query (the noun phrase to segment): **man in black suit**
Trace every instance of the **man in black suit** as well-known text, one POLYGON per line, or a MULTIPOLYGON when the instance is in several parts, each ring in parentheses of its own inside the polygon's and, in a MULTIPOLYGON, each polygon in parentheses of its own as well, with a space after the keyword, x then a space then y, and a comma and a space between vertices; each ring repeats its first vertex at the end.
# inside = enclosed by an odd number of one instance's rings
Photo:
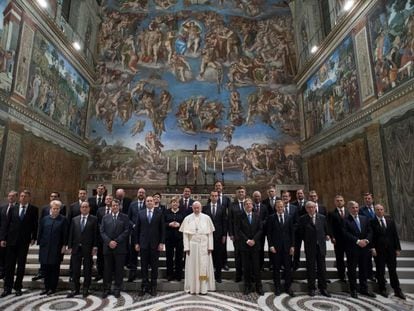
MULTIPOLYGON (((370 221, 376 218, 375 216, 375 212, 373 198, 373 194, 368 192, 363 194, 363 198, 364 204, 359 210, 359 215, 362 215, 368 218, 370 221)), ((373 254, 369 253, 367 263, 367 278, 373 281, 375 281, 373 270, 372 255, 373 254)), ((376 263, 377 258, 374 257, 376 263)))
POLYGON ((70 226, 72 218, 76 217, 76 216, 80 215, 80 209, 81 203, 87 201, 87 193, 86 189, 82 189, 81 187, 78 192, 78 201, 77 201, 73 203, 69 206, 68 215, 68 221, 70 226))
MULTIPOLYGON (((296 201, 292 202, 292 204, 297 206, 298 207, 297 212, 297 218, 299 221, 299 218, 303 215, 307 214, 307 213, 305 208, 306 200, 303 189, 298 189, 296 192, 296 201)), ((295 249, 293 259, 293 264, 292 269, 295 271, 299 268, 302 240, 299 233, 298 235, 296 232, 295 237, 295 249)))
POLYGON ((152 195, 152 196, 154 200, 154 209, 160 211, 158 212, 164 213, 166 210, 166 206, 162 204, 161 205, 161 201, 162 195, 159 193, 157 192, 152 195))
POLYGON ((97 217, 89 214, 90 211, 89 202, 82 202, 81 207, 81 215, 79 215, 74 218, 70 227, 68 242, 68 250, 71 255, 73 279, 73 290, 68 294, 67 298, 72 298, 80 293, 80 284, 81 266, 83 262, 83 274, 84 278, 83 285, 83 297, 86 298, 89 294, 89 289, 91 282, 93 257, 97 252, 98 222, 97 217))
POLYGON ((401 289, 396 269, 397 265, 397 261, 396 257, 400 255, 401 247, 399 238, 395 223, 390 216, 385 217, 384 207, 379 204, 375 204, 375 211, 376 215, 375 219, 371 220, 371 224, 373 231, 373 239, 371 245, 370 245, 373 256, 377 258, 376 263, 379 293, 385 297, 389 297, 386 289, 385 274, 385 266, 387 264, 391 287, 394 289, 395 296, 405 300, 406 298, 401 289))
MULTIPOLYGON (((97 270, 97 274, 94 279, 95 283, 103 279, 104 273, 104 263, 103 246, 103 242, 101 237, 98 233, 97 243, 96 266, 97 270)), ((98 224, 98 228, 100 228, 104 216, 111 213, 113 197, 111 194, 107 194, 105 198, 105 205, 98 208, 96 215, 97 217, 98 224)))
POLYGON ((183 193, 182 197, 179 202, 179 207, 180 211, 184 213, 185 215, 186 216, 192 213, 192 205, 194 201, 191 197, 191 190, 189 187, 185 187, 183 191, 183 193))
POLYGON ((327 218, 331 241, 334 246, 334 249, 336 261, 336 266, 338 274, 338 277, 341 282, 346 283, 345 276, 345 253, 347 243, 345 238, 343 229, 344 225, 344 220, 349 217, 349 213, 345 207, 345 203, 344 199, 342 195, 335 195, 335 208, 333 211, 329 212, 327 218))
POLYGON ((162 213, 154 209, 154 201, 153 197, 149 196, 146 199, 146 209, 141 210, 138 215, 135 230, 135 248, 137 252, 140 252, 141 262, 142 281, 141 290, 139 294, 141 296, 145 295, 145 292, 149 292, 152 296, 156 296, 157 290, 158 266, 160 252, 164 249, 165 231, 164 217, 162 213), (151 266, 151 282, 149 282, 148 273, 148 267, 151 266))
POLYGON ((99 184, 96 189, 96 195, 92 197, 89 197, 88 200, 90 208, 90 212, 92 215, 96 215, 98 208, 102 206, 105 206, 105 195, 106 189, 105 185, 101 184, 99 184))
POLYGON ((0 243, 2 247, 7 247, 7 255, 5 269, 6 271, 4 285, 4 290, 0 297, 4 297, 11 294, 12 288, 14 287, 16 296, 22 296, 22 282, 24 275, 29 245, 33 245, 37 239, 38 219, 38 208, 29 203, 31 194, 28 190, 23 190, 19 196, 19 207, 16 206, 10 210, 4 225, 1 229, 0 236, 0 243), (16 278, 14 281, 14 277, 16 266, 16 262, 17 264, 16 278))
POLYGON ((228 220, 228 230, 230 238, 233 242, 236 273, 235 278, 235 282, 240 282, 242 278, 242 256, 240 250, 240 244, 235 235, 235 223, 242 213, 245 213, 244 204, 246 197, 246 190, 244 186, 239 186, 236 190, 236 199, 232 204, 229 209, 228 220))
POLYGON ((124 214, 128 215, 128 213, 129 207, 132 201, 130 198, 126 197, 126 194, 124 189, 120 188, 116 190, 115 194, 115 198, 119 200, 120 202, 120 212, 124 213, 124 214))
POLYGON ((264 199, 262 203, 266 206, 268 210, 268 214, 270 215, 275 213, 275 208, 274 208, 276 200, 277 200, 281 199, 277 197, 276 194, 276 190, 275 186, 271 186, 267 191, 268 195, 268 198, 264 199))
POLYGON ((273 278, 275 289, 275 295, 277 296, 281 294, 280 271, 283 264, 284 267, 284 282, 285 292, 292 297, 294 296, 293 292, 291 289, 292 277, 291 264, 294 251, 294 242, 295 226, 293 217, 285 213, 284 201, 277 200, 275 204, 276 213, 270 216, 267 223, 267 231, 269 247, 269 251, 274 255, 271 256, 273 268, 273 278))
POLYGON ((326 240, 329 240, 327 224, 325 217, 321 214, 316 212, 316 202, 308 201, 305 206, 307 214, 300 217, 298 225, 300 235, 304 242, 306 262, 308 289, 308 294, 311 296, 315 296, 316 287, 315 282, 316 276, 318 279, 318 285, 321 295, 328 297, 332 297, 327 290, 326 271, 326 264, 325 260, 326 254, 326 240))
POLYGON ((372 233, 372 229, 368 218, 362 215, 358 215, 359 211, 359 206, 357 202, 353 201, 348 201, 347 206, 350 215, 345 219, 344 226, 344 234, 347 241, 347 250, 346 248, 348 275, 351 295, 353 298, 357 298, 356 277, 356 271, 358 267, 360 293, 370 297, 376 297, 373 293, 368 291, 367 278, 367 262, 370 251, 368 246, 373 237, 372 233))
MULTIPOLYGON (((8 193, 7 203, 1 206, 0 207, 0 226, 3 226, 6 223, 7 217, 11 209, 15 207, 17 205, 18 193, 18 192, 13 190, 8 193)), ((5 275, 5 267, 6 251, 6 247, 0 247, 0 279, 3 279, 5 275)), ((0 233, 1 231, 1 227, 0 228, 0 233)))
POLYGON ((324 206, 318 202, 318 195, 316 191, 315 190, 311 190, 308 196, 310 201, 314 202, 316 205, 316 212, 325 216, 325 217, 327 216, 327 212, 325 206, 324 206))
MULTIPOLYGON (((50 214, 50 203, 42 207, 41 213, 40 217, 39 222, 41 222, 43 218, 49 216, 50 214)), ((41 264, 37 274, 32 279, 32 281, 36 281, 44 278, 44 268, 41 264)), ((59 192, 54 191, 50 195, 50 202, 51 202, 55 200, 61 201, 59 192)), ((63 204, 61 204, 59 212, 59 214, 66 217, 66 206, 63 204)))
MULTIPOLYGON (((253 196, 253 209, 254 213, 258 214, 262 222, 264 230, 265 229, 267 228, 266 223, 269 216, 269 212, 267 207, 262 203, 261 193, 258 191, 254 191, 253 196)), ((264 268, 264 247, 266 238, 266 234, 263 232, 261 239, 260 246, 259 244, 260 250, 260 260, 259 258, 260 265, 260 269, 263 270, 264 268)))
POLYGON ((222 281, 222 273, 223 255, 225 251, 224 247, 227 236, 227 229, 228 223, 226 211, 222 206, 218 204, 218 194, 215 190, 210 193, 210 203, 203 207, 203 213, 208 215, 212 220, 215 230, 213 233, 214 243, 214 248, 212 253, 214 269, 215 269, 215 278, 216 282, 221 283, 222 281))
MULTIPOLYGON (((128 212, 128 216, 133 229, 134 229, 137 221, 138 215, 140 210, 146 209, 145 203, 146 193, 145 188, 139 188, 137 192, 137 200, 133 201, 130 205, 128 212)), ((137 275, 138 257, 138 253, 135 249, 135 245, 136 243, 134 230, 131 231, 130 240, 129 253, 128 255, 129 259, 128 266, 129 270, 129 274, 127 282, 132 282, 136 279, 137 275)))
POLYGON ((111 213, 104 216, 100 228, 101 237, 103 241, 104 269, 104 290, 102 298, 106 298, 111 293, 112 275, 114 274, 115 281, 113 293, 116 299, 120 297, 120 292, 123 282, 123 278, 125 257, 128 251, 127 247, 130 228, 130 223, 127 215, 119 212, 120 208, 120 200, 114 199, 111 206, 111 213))
POLYGON ((260 295, 264 294, 262 286, 260 271, 260 261, 259 263, 260 255, 259 253, 260 249, 261 237, 263 233, 263 224, 259 215, 253 212, 253 201, 247 198, 244 202, 244 212, 240 213, 234 224, 234 231, 239 245, 242 258, 242 262, 244 279, 244 294, 247 295, 252 291, 252 283, 255 283, 256 292, 260 295))

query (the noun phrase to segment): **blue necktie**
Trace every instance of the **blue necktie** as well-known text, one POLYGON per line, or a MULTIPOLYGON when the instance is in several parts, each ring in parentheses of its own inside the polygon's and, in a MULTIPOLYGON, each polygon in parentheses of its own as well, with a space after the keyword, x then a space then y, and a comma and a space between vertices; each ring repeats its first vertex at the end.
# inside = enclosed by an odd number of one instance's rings
POLYGON ((151 223, 152 216, 152 212, 153 211, 149 210, 148 215, 148 222, 151 223))
POLYGON ((361 226, 360 221, 358 216, 356 216, 355 219, 355 221, 357 225, 359 232, 361 232, 361 226))
POLYGON ((86 217, 84 216, 82 216, 81 227, 81 232, 83 232, 85 227, 86 221, 86 217))
POLYGON ((250 214, 248 214, 248 219, 250 225, 252 222, 252 215, 250 214))
POLYGON ((25 207, 22 207, 19 217, 20 217, 20 220, 23 220, 25 215, 25 207))

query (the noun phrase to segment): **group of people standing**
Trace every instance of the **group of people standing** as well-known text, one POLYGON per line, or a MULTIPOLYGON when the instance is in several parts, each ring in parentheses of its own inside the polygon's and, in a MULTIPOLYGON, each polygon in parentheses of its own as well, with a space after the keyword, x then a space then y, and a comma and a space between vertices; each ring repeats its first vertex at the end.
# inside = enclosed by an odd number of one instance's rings
POLYGON ((78 201, 71 204, 67 211, 57 192, 51 193, 50 204, 43 207, 39 216, 38 208, 30 204, 30 192, 26 190, 19 193, 12 191, 8 194, 8 203, 0 208, 0 277, 4 278, 4 290, 0 297, 8 296, 15 290, 16 297, 22 295, 22 283, 29 246, 38 243, 40 268, 33 280, 44 279, 45 288, 40 295, 50 295, 56 292, 63 254, 71 254, 69 273, 72 289, 67 298, 80 295, 80 280, 82 265, 84 278, 82 292, 83 298, 88 296, 92 279, 93 257, 97 256, 95 282, 103 278, 103 298, 113 295, 118 298, 123 285, 124 267, 129 269, 128 282, 133 282, 137 277, 138 256, 140 260, 142 281, 139 295, 156 295, 160 252, 166 250, 167 281, 182 280, 184 257, 185 264, 184 291, 195 294, 204 294, 215 289, 215 283, 222 283, 222 270, 227 270, 227 236, 233 241, 236 273, 235 282, 244 281, 244 295, 256 290, 259 295, 263 295, 261 271, 265 269, 265 243, 267 239, 270 268, 273 272, 274 290, 275 295, 280 295, 282 290, 291 296, 295 295, 291 288, 293 271, 299 269, 301 244, 304 244, 308 294, 314 297, 316 289, 316 278, 320 294, 328 297, 325 256, 327 240, 333 242, 339 281, 349 284, 351 296, 356 299, 359 294, 375 297, 368 289, 367 278, 377 278, 379 295, 387 296, 385 274, 387 264, 391 284, 396 296, 405 299, 400 287, 396 270, 397 258, 401 248, 395 224, 389 216, 385 217, 384 207, 380 204, 374 204, 372 193, 364 194, 364 205, 361 209, 356 201, 345 202, 343 196, 337 195, 334 200, 335 208, 329 211, 319 202, 316 191, 310 191, 307 201, 303 190, 296 190, 296 201, 291 203, 291 194, 286 190, 278 198, 274 186, 268 189, 268 197, 263 200, 260 191, 254 191, 250 199, 243 185, 237 188, 234 200, 223 194, 223 184, 218 180, 205 206, 191 198, 191 188, 185 187, 181 198, 177 196, 171 199, 168 207, 161 204, 161 194, 157 193, 147 197, 145 189, 139 188, 135 202, 126 197, 124 189, 118 189, 114 196, 105 193, 105 185, 98 185, 95 196, 88 198, 86 189, 79 189, 78 201), (375 276, 372 271, 372 256, 376 265, 375 276), (357 288, 357 267, 359 284, 357 288))

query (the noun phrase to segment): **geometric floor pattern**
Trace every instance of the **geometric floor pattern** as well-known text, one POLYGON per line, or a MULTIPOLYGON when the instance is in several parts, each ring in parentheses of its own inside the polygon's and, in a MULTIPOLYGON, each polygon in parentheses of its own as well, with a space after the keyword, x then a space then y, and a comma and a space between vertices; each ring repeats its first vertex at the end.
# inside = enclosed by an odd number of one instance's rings
POLYGON ((379 296, 374 299, 360 296, 359 299, 354 299, 345 294, 333 294, 331 299, 320 296, 310 297, 306 295, 299 295, 293 298, 283 294, 277 297, 272 293, 268 292, 263 296, 252 294, 245 296, 237 292, 210 292, 206 295, 192 295, 181 292, 159 292, 156 297, 147 296, 139 297, 136 292, 122 292, 121 297, 117 299, 110 295, 107 299, 102 299, 97 295, 91 295, 87 298, 66 298, 67 292, 63 291, 48 297, 38 295, 40 291, 26 291, 23 296, 17 297, 13 295, 0 299, 0 310, 11 311, 23 311, 40 310, 44 311, 61 310, 71 311, 82 310, 90 311, 99 310, 125 310, 172 311, 191 310, 198 311, 211 310, 230 311, 241 310, 245 311, 252 310, 310 310, 355 311, 364 310, 399 310, 403 311, 414 310, 414 295, 408 293, 406 302, 393 296, 386 298, 379 296))

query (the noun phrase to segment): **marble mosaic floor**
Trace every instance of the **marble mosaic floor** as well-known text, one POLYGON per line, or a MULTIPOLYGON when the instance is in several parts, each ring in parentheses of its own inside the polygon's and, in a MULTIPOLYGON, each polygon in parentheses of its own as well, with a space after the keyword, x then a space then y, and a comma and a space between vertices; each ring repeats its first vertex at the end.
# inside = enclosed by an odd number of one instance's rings
POLYGON ((13 295, 0 299, 0 310, 10 311, 43 310, 41 311, 62 310, 70 311, 81 310, 149 310, 153 311, 160 310, 176 311, 181 310, 193 310, 197 311, 212 310, 230 311, 237 310, 336 310, 400 310, 404 311, 414 310, 414 294, 407 294, 407 300, 404 301, 392 296, 385 298, 379 296, 374 299, 362 297, 354 300, 345 294, 333 294, 332 299, 321 296, 310 297, 302 294, 292 298, 284 294, 277 297, 269 292, 260 297, 255 294, 245 296, 238 292, 215 292, 199 296, 191 295, 180 292, 159 292, 156 297, 149 296, 139 297, 136 292, 123 292, 121 297, 117 299, 111 296, 106 299, 101 299, 98 294, 89 296, 87 299, 79 298, 66 299, 66 291, 59 292, 50 297, 39 296, 39 291, 26 291, 23 296, 17 298, 13 295))

